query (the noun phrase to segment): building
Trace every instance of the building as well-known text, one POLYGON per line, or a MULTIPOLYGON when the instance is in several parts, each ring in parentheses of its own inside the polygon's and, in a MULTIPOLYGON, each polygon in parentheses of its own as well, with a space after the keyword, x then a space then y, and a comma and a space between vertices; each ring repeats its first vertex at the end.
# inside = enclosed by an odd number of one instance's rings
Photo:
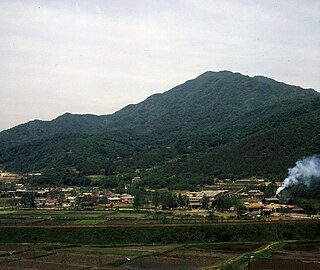
POLYGON ((271 203, 275 204, 279 204, 280 202, 280 200, 278 198, 274 197, 270 198, 265 198, 262 200, 263 204, 271 204, 271 203))
POLYGON ((133 183, 140 182, 141 181, 141 177, 139 176, 135 176, 132 180, 131 182, 133 183))

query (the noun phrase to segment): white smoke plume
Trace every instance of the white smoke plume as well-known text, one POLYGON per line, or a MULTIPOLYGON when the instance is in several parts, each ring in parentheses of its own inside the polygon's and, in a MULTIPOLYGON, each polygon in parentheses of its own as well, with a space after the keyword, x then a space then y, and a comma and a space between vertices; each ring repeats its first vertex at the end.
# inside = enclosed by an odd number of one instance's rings
POLYGON ((288 177, 283 181, 282 186, 278 188, 276 194, 278 194, 285 188, 299 183, 303 183, 307 185, 308 186, 310 185, 311 179, 316 178, 314 179, 320 178, 320 156, 318 155, 314 155, 302 159, 297 161, 295 167, 289 169, 288 172, 288 177))

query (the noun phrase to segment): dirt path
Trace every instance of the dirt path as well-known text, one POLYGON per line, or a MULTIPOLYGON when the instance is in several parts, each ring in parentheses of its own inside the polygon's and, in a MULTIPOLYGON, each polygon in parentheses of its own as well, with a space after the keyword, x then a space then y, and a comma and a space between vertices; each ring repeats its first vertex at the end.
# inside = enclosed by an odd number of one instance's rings
POLYGON ((273 247, 275 245, 279 243, 280 242, 272 242, 270 243, 266 246, 256 250, 252 253, 257 254, 258 254, 273 247))
MULTIPOLYGON (((236 262, 237 261, 243 259, 241 258, 246 258, 249 256, 246 254, 240 254, 240 255, 233 257, 225 261, 221 264, 218 264, 214 265, 204 268, 206 270, 216 270, 221 269, 231 264, 236 262)), ((275 245, 279 243, 280 242, 272 242, 267 245, 257 249, 254 252, 253 250, 253 254, 258 254, 271 248, 275 245)))
POLYGON ((27 224, 0 224, 0 228, 15 227, 19 227, 26 228, 30 227, 35 228, 82 228, 80 227, 87 228, 93 228, 124 227, 172 227, 181 226, 185 227, 194 226, 217 226, 224 225, 255 224, 263 224, 292 223, 318 222, 320 221, 313 220, 305 221, 306 220, 294 221, 286 221, 281 221, 241 221, 233 221, 215 222, 193 223, 176 223, 162 224, 158 223, 134 224, 133 223, 123 224, 112 223, 108 224, 85 225, 77 224, 31 224, 25 225, 27 224))

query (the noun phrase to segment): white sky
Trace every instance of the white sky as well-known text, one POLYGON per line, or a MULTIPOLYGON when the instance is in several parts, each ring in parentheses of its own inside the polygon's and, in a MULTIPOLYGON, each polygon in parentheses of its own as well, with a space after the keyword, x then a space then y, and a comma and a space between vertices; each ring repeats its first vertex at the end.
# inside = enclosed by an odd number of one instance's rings
POLYGON ((320 90, 320 1, 268 0, 243 1, 209 0, 138 0, 124 1, 118 0, 84 1, 66 0, 26 1, 0 0, 0 131, 33 119, 52 119, 65 112, 103 114, 112 113, 130 103, 136 103, 155 93, 165 91, 208 70, 216 71, 229 70, 250 75, 264 75, 287 83, 320 90))

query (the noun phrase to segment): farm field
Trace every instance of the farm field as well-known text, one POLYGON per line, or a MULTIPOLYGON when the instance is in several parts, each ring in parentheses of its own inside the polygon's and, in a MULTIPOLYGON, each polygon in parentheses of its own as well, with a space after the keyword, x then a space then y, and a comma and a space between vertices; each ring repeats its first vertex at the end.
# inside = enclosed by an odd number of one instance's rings
MULTIPOLYGON (((50 209, 22 209, 12 210, 0 210, 0 225, 15 226, 79 226, 98 225, 102 226, 115 225, 119 225, 168 224, 207 224, 230 223, 245 223, 284 222, 304 222, 307 220, 289 220, 291 219, 260 221, 254 220, 236 219, 228 214, 224 215, 216 212, 214 216, 206 214, 206 215, 202 212, 195 212, 191 213, 187 211, 159 211, 149 210, 119 209, 97 210, 72 210, 50 209)), ((316 220, 310 220, 311 222, 316 220)))
POLYGON ((7 223, 0 224, 0 269, 46 269, 138 269, 164 270, 183 269, 198 270, 202 269, 221 270, 241 269, 246 266, 248 256, 252 254, 255 256, 251 269, 287 269, 286 265, 291 266, 294 259, 296 269, 317 269, 319 262, 314 259, 318 257, 319 243, 312 242, 300 244, 295 240, 319 240, 320 221, 297 221, 265 222, 240 220, 212 221, 194 218, 189 223, 183 220, 164 222, 160 219, 152 220, 153 215, 146 211, 125 210, 107 211, 70 211, 26 210, 24 211, 3 211, 0 215, 0 220, 8 220, 7 223), (275 268, 260 268, 270 266, 275 268), (304 267, 305 261, 309 264, 304 267))
POLYGON ((251 270, 274 270, 278 269, 307 270, 315 270, 320 269, 320 242, 289 242, 283 248, 276 250, 270 254, 268 258, 260 260, 253 261, 251 265, 251 270))
MULTIPOLYGON (((107 224, 148 224, 171 223, 195 223, 212 222, 212 220, 203 215, 195 213, 192 215, 185 213, 180 213, 178 214, 171 211, 161 211, 157 212, 151 211, 127 209, 117 210, 112 209, 106 210, 77 210, 33 209, 20 209, 18 210, 0 210, 0 224, 19 225, 19 224, 24 225, 37 223, 43 225, 84 225, 107 224)), ((221 221, 226 219, 216 217, 216 219, 221 221)))
POLYGON ((213 269, 222 265, 225 261, 240 255, 244 252, 248 252, 260 247, 265 243, 222 243, 218 244, 164 245, 158 245, 114 246, 110 245, 90 246, 81 245, 75 246, 44 244, 0 244, 0 269, 67 269, 162 269, 201 269, 205 267, 211 267, 213 269))
POLYGON ((0 244, 0 269, 10 269, 14 270, 23 269, 102 269, 135 269, 140 270, 145 269, 158 270, 188 269, 186 270, 214 269, 247 269, 247 261, 245 260, 239 264, 231 265, 240 258, 244 259, 250 255, 256 256, 251 263, 251 270, 263 270, 284 269, 301 270, 299 269, 314 270, 319 269, 320 255, 319 257, 320 242, 283 242, 280 248, 272 249, 275 245, 275 242, 271 243, 265 242, 245 242, 243 243, 215 243, 193 244, 158 245, 73 245, 51 244, 12 243, 0 244), (268 255, 262 253, 270 248, 272 252, 268 255))

